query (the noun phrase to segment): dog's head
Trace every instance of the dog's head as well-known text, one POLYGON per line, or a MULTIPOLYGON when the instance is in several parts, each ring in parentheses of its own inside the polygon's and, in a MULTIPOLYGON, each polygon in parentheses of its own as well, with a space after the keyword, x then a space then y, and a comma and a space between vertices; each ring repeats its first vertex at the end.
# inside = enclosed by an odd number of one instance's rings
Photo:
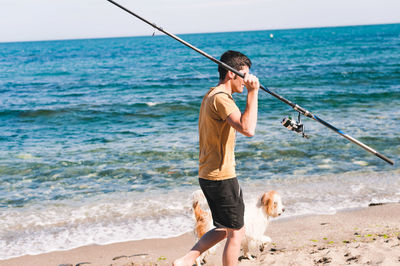
POLYGON ((270 217, 276 217, 281 215, 285 210, 284 205, 283 207, 282 201, 280 196, 276 191, 272 190, 268 192, 263 194, 259 203, 260 203, 266 215, 270 217))

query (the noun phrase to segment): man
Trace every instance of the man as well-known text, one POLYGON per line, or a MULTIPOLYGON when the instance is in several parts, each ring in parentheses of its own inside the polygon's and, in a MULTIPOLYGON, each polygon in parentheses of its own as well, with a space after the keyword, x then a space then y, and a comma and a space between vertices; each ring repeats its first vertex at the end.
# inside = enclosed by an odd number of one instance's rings
POLYGON ((258 78, 248 72, 252 63, 244 54, 231 50, 224 53, 220 60, 244 74, 244 79, 220 66, 218 68, 220 77, 218 86, 210 89, 203 99, 200 110, 199 121, 199 139, 200 143, 199 164, 199 182, 208 202, 213 218, 213 222, 216 227, 205 234, 186 255, 174 262, 174 266, 183 265, 193 265, 197 257, 202 253, 222 240, 227 238, 223 254, 223 265, 233 265, 237 264, 242 239, 244 235, 244 206, 242 193, 236 176, 234 151, 236 131, 250 137, 254 135, 257 122, 258 96, 259 86, 258 78), (240 112, 232 97, 232 93, 242 93, 245 85, 248 91, 246 107, 244 113, 240 112))

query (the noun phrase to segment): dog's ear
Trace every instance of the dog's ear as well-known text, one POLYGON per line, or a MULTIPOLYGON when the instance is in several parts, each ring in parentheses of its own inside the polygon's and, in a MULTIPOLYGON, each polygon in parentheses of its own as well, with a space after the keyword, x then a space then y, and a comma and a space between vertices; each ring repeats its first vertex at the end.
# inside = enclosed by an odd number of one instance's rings
POLYGON ((204 211, 200 208, 199 204, 196 200, 193 204, 193 210, 196 221, 199 221, 204 219, 203 214, 204 211))
POLYGON ((262 206, 267 206, 269 200, 268 193, 264 193, 261 198, 260 202, 262 206))
POLYGON ((192 208, 195 209, 196 209, 197 205, 198 207, 199 202, 198 201, 194 201, 192 205, 192 208))
POLYGON ((266 214, 270 216, 273 210, 273 201, 271 197, 270 193, 264 193, 261 199, 261 204, 263 207, 266 213, 266 214))
POLYGON ((274 212, 275 206, 273 198, 275 193, 274 191, 269 191, 269 192, 264 194, 261 199, 261 203, 263 206, 267 215, 272 216, 274 212))

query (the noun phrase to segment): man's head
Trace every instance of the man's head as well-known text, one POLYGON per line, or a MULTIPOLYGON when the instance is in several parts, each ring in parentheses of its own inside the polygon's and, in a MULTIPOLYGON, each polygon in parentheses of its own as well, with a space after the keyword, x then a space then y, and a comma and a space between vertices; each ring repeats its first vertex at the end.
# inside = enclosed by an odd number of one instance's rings
MULTIPOLYGON (((234 68, 235 69, 240 71, 243 67, 248 66, 246 67, 250 68, 252 63, 251 62, 249 58, 245 55, 241 53, 236 51, 228 50, 221 56, 220 61, 221 61, 234 68)), ((218 67, 219 77, 220 81, 224 80, 227 74, 228 70, 219 65, 218 67)))

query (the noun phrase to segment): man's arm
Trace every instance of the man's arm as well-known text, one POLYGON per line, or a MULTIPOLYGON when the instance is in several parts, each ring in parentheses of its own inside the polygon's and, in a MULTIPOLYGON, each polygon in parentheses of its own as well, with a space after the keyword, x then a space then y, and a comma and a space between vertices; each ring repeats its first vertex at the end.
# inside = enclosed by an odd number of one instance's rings
POLYGON ((239 111, 234 112, 227 117, 228 123, 239 132, 246 136, 250 137, 254 136, 257 122, 258 104, 258 99, 259 83, 258 78, 250 74, 246 74, 244 80, 245 85, 248 91, 246 107, 243 114, 239 111))

